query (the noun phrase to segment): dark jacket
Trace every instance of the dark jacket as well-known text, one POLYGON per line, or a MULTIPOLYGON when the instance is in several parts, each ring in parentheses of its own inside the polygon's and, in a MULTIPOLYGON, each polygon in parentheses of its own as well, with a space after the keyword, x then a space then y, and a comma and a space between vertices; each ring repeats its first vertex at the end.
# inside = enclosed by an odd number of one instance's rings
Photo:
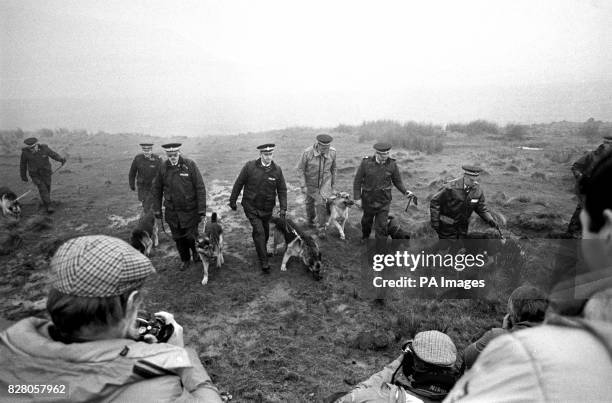
POLYGON ((155 154, 151 154, 151 158, 147 158, 142 154, 137 154, 133 160, 129 173, 129 185, 131 189, 135 189, 135 184, 137 184, 139 189, 142 188, 149 190, 160 166, 163 163, 162 158, 155 154))
POLYGON ((52 150, 45 144, 39 144, 38 152, 35 152, 28 147, 22 148, 22 151, 20 165, 20 171, 22 180, 27 181, 27 172, 29 172, 30 177, 44 177, 51 176, 52 170, 49 158, 51 158, 64 164, 66 160, 58 154, 52 150))
POLYGON ((281 210, 287 211, 287 189, 284 177, 281 168, 273 162, 269 167, 264 167, 261 162, 261 158, 247 162, 240 173, 234 184, 230 198, 230 204, 235 204, 240 193, 244 189, 241 205, 242 204, 247 214, 266 215, 271 214, 276 203, 277 194, 281 210))
POLYGON ((589 171, 600 156, 604 154, 605 151, 612 148, 612 146, 607 144, 601 144, 598 148, 592 151, 586 153, 580 158, 572 165, 571 170, 574 176, 578 180, 583 175, 589 171))
POLYGON ((445 233, 450 232, 454 233, 467 234, 469 221, 471 215, 474 211, 484 220, 489 223, 494 222, 493 218, 489 212, 485 202, 484 194, 477 182, 466 192, 463 178, 459 178, 449 182, 432 197, 430 204, 430 218, 432 227, 439 233, 445 233))
POLYGON ((388 207, 392 199, 391 191, 393 184, 403 194, 407 193, 404 185, 395 159, 389 157, 383 164, 376 162, 375 156, 370 157, 364 157, 359 167, 355 176, 353 188, 355 201, 363 198, 362 205, 364 209, 376 209, 388 207))
POLYGON ((166 210, 166 220, 169 224, 186 228, 196 225, 199 221, 199 215, 205 214, 206 210, 206 189, 200 172, 194 161, 180 156, 177 166, 172 166, 168 160, 162 163, 153 182, 151 190, 153 201, 153 208, 155 212, 161 212, 162 194, 164 199, 164 206, 166 210))

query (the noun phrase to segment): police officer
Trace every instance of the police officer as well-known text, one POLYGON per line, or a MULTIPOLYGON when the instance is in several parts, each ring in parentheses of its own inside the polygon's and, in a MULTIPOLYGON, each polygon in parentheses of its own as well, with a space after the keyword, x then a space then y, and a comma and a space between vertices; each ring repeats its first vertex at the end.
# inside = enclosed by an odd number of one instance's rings
MULTIPOLYGON (((571 170, 576 180, 576 185, 584 175, 590 171, 594 164, 599 158, 603 154, 612 147, 612 135, 606 135, 603 139, 603 143, 596 149, 585 154, 572 165, 571 170)), ((579 191, 577 192, 578 200, 577 206, 571 218, 566 232, 571 236, 575 238, 581 237, 582 231, 579 216, 583 206, 583 201, 579 191)))
POLYGON ((153 199, 153 207, 156 218, 162 218, 161 205, 163 194, 165 211, 165 220, 169 226, 181 260, 180 270, 188 269, 190 261, 190 250, 195 262, 200 261, 195 245, 199 223, 206 214, 206 191, 202 176, 195 162, 182 156, 180 152, 181 143, 171 143, 162 145, 168 158, 160 167, 153 181, 151 192, 153 199))
POLYGON ((264 273, 269 273, 270 269, 267 252, 267 243, 269 236, 269 224, 276 201, 277 195, 280 206, 280 217, 285 218, 287 207, 287 189, 281 168, 273 162, 273 152, 276 146, 270 143, 261 145, 256 148, 260 151, 260 158, 246 163, 235 182, 232 191, 229 202, 230 208, 235 211, 237 207, 236 203, 239 194, 244 189, 241 203, 245 213, 253 228, 252 235, 261 268, 264 273))
POLYGON ((390 204, 392 199, 391 192, 393 184, 403 194, 409 196, 413 194, 405 188, 395 159, 389 157, 390 143, 376 143, 374 147, 376 155, 364 157, 357 171, 353 184, 354 198, 357 205, 362 207, 363 215, 361 220, 362 234, 362 242, 369 238, 373 220, 376 240, 385 240, 387 236, 387 221, 390 204))
POLYGON ((163 160, 156 154, 152 153, 153 143, 139 143, 142 149, 142 153, 135 156, 131 165, 129 173, 129 185, 131 190, 135 192, 137 184, 138 190, 138 200, 142 202, 142 205, 145 212, 149 211, 152 205, 151 189, 152 183, 163 160))
POLYGON ((467 235, 470 216, 475 211, 486 222, 491 226, 495 228, 499 228, 489 211, 485 203, 485 196, 478 182, 476 180, 483 169, 473 166, 463 165, 464 177, 455 179, 449 182, 433 196, 430 202, 430 217, 431 225, 438 234, 440 239, 464 239, 467 235))
POLYGON ((22 148, 20 164, 20 171, 21 177, 24 182, 28 182, 27 173, 29 172, 30 177, 39 190, 41 202, 40 210, 53 214, 54 210, 51 206, 51 201, 50 197, 52 170, 49 158, 57 161, 64 165, 67 160, 52 150, 45 144, 40 144, 37 138, 32 137, 24 140, 26 147, 22 148))
POLYGON ((319 134, 316 138, 317 142, 313 145, 305 149, 299 162, 297 168, 301 184, 301 189, 305 196, 307 218, 309 226, 315 226, 315 215, 317 220, 317 226, 321 232, 325 225, 325 207, 326 199, 332 195, 336 178, 336 150, 331 145, 333 138, 327 134, 319 134))

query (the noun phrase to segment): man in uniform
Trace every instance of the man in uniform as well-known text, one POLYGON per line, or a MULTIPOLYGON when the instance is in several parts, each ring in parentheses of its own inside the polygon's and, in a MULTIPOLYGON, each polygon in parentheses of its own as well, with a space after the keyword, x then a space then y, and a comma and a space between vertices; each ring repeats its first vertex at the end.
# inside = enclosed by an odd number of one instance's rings
POLYGON ((152 205, 151 190, 152 183, 163 160, 157 154, 153 154, 152 151, 153 143, 140 143, 143 152, 135 157, 131 165, 129 173, 129 185, 131 190, 135 192, 137 184, 138 190, 138 200, 142 202, 142 205, 145 212, 149 211, 152 205))
MULTIPOLYGON (((571 170, 576 180, 577 184, 582 177, 590 171, 595 161, 609 149, 612 148, 612 135, 608 135, 603 137, 603 143, 596 149, 585 154, 572 165, 571 170)), ((582 232, 579 216, 583 206, 582 196, 577 191, 578 201, 577 206, 571 218, 567 229, 567 233, 574 238, 579 238, 582 232)))
POLYGON ((389 151, 392 146, 387 143, 376 143, 374 147, 376 155, 364 157, 357 171, 354 181, 353 191, 356 204, 363 209, 363 215, 361 220, 362 234, 362 243, 369 238, 372 229, 372 225, 374 221, 375 239, 380 240, 387 240, 387 225, 389 209, 392 198, 391 193, 393 184, 402 194, 409 196, 413 194, 405 188, 395 159, 389 157, 389 151))
POLYGON ((156 218, 162 218, 161 206, 163 194, 165 211, 165 219, 169 226, 182 263, 179 269, 183 270, 189 267, 190 257, 190 250, 194 263, 200 260, 195 245, 199 223, 206 214, 206 191, 202 176, 195 162, 182 156, 180 152, 181 143, 169 143, 162 146, 166 152, 168 159, 161 165, 153 182, 151 193, 153 198, 153 207, 156 218))
POLYGON ((315 226, 315 215, 317 219, 317 226, 320 233, 325 225, 325 199, 332 196, 336 177, 336 150, 330 144, 334 138, 327 134, 320 134, 316 137, 317 143, 305 149, 297 168, 301 183, 301 190, 305 195, 306 211, 309 226, 315 226))
POLYGON ((235 182, 232 191, 229 202, 230 208, 234 211, 238 208, 236 204, 239 193, 245 188, 241 202, 246 216, 249 220, 253 228, 252 235, 261 268, 264 273, 269 273, 270 269, 266 247, 269 236, 269 224, 276 201, 277 195, 280 206, 280 217, 285 218, 287 207, 287 188, 281 168, 273 162, 273 152, 275 148, 275 144, 264 144, 257 147, 260 152, 260 158, 246 163, 235 182))
POLYGON ((437 232, 440 239, 464 239, 467 235, 470 216, 475 211, 486 223, 495 228, 499 227, 489 212, 485 203, 485 196, 479 184, 476 180, 483 169, 473 166, 463 165, 464 174, 462 178, 458 178, 449 182, 433 196, 430 202, 430 218, 433 229, 437 232))
POLYGON ((51 206, 51 201, 50 197, 52 169, 49 158, 57 161, 64 165, 67 160, 52 150, 45 144, 40 144, 36 138, 32 137, 24 140, 26 147, 22 148, 20 167, 20 171, 21 177, 24 182, 28 182, 27 173, 28 173, 33 182, 37 187, 39 191, 41 202, 40 210, 52 214, 54 210, 51 206))

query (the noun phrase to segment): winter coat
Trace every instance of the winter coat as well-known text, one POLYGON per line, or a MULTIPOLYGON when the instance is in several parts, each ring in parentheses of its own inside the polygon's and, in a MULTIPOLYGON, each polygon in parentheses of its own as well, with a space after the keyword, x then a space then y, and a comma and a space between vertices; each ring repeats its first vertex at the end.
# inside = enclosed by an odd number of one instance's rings
POLYGON ((475 211, 481 218, 487 222, 494 222, 492 217, 485 203, 485 196, 477 181, 473 185, 467 192, 464 188, 464 181, 462 177, 449 182, 433 196, 430 202, 430 215, 431 225, 441 236, 449 234, 457 234, 466 235, 468 230, 469 221, 471 214, 475 211))
POLYGON ((199 216, 206 213, 206 189, 200 172, 194 161, 180 156, 177 166, 172 166, 169 160, 162 163, 152 184, 151 192, 153 199, 153 208, 155 212, 161 212, 162 195, 164 200, 165 214, 166 221, 172 226, 179 228, 191 228, 197 225, 200 220, 199 216))
POLYGON ((67 161, 58 154, 52 150, 45 144, 38 144, 38 151, 34 152, 30 147, 26 147, 22 148, 20 164, 20 172, 22 180, 27 181, 27 174, 29 171, 30 178, 44 178, 52 176, 52 168, 49 159, 50 158, 63 164, 67 161))
POLYGON ((138 154, 133 160, 129 173, 129 185, 131 189, 135 189, 135 185, 137 185, 140 193, 141 189, 148 191, 151 189, 152 183, 163 160, 157 154, 151 154, 151 158, 147 158, 144 154, 138 154))
POLYGON ((403 195, 407 191, 404 185, 395 159, 389 158, 383 163, 378 163, 375 156, 364 157, 355 175, 353 187, 354 199, 358 200, 362 199, 362 206, 364 210, 377 209, 388 209, 392 198, 391 192, 393 184, 403 195))
POLYGON ((270 166, 264 167, 261 162, 261 158, 246 163, 235 182, 232 191, 230 198, 230 204, 235 204, 240 193, 243 189, 242 203, 245 213, 263 216, 271 215, 275 205, 277 195, 280 206, 280 210, 287 211, 287 189, 285 180, 281 168, 272 161, 270 166))
POLYGON ((321 194, 322 189, 325 197, 329 197, 335 185, 336 177, 336 149, 331 146, 326 154, 320 153, 316 144, 305 149, 299 162, 297 169, 301 187, 306 187, 308 195, 317 200, 321 194))
POLYGON ((612 398, 612 323, 582 319, 553 316, 545 325, 510 333, 498 337, 491 341, 480 355, 472 369, 461 378, 443 402, 609 402, 612 398))
POLYGON ((218 393, 194 351, 165 343, 153 344, 126 339, 113 339, 67 344, 53 340, 49 335, 50 321, 38 318, 27 318, 17 323, 0 334, 0 401, 49 401, 49 395, 25 394, 9 394, 8 386, 29 384, 46 385, 65 385, 65 395, 50 395, 64 397, 62 401, 87 402, 104 402, 117 401, 128 402, 148 400, 157 402, 202 401, 212 394, 212 401, 221 402, 213 397, 218 393))

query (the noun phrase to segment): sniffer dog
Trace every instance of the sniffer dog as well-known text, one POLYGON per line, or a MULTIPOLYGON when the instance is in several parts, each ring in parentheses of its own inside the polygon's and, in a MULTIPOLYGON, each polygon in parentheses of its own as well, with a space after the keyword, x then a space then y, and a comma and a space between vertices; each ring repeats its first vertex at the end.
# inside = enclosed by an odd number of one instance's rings
POLYGON ((319 280, 321 276, 322 263, 320 250, 313 236, 306 233, 293 222, 289 219, 284 219, 277 217, 272 217, 271 221, 274 225, 274 251, 276 251, 276 245, 280 243, 281 236, 284 239, 286 246, 281 266, 281 271, 287 271, 286 267, 287 263, 291 257, 296 257, 302 260, 312 274, 315 280, 319 280))
POLYGON ((204 233, 198 236, 196 243, 196 248, 202 262, 203 268, 203 277, 201 283, 202 285, 206 285, 208 281, 208 270, 211 262, 213 262, 218 269, 224 264, 223 249, 223 230, 218 221, 218 217, 216 212, 213 212, 211 216, 211 221, 205 226, 204 233))
POLYGON ((3 216, 19 220, 21 216, 21 206, 15 193, 6 187, 0 187, 0 207, 2 211, 3 216))
POLYGON ((327 199, 326 208, 329 218, 325 226, 325 231, 329 225, 333 223, 339 231, 340 239, 345 240, 345 236, 344 227, 348 218, 349 208, 353 206, 355 203, 347 192, 339 192, 327 199))
POLYGON ((159 243, 158 232, 158 224, 156 219, 152 210, 146 213, 140 218, 136 228, 134 228, 131 234, 130 242, 133 247, 138 250, 146 256, 149 257, 153 246, 157 247, 159 243))
POLYGON ((401 227, 401 223, 397 217, 388 214, 387 223, 387 235, 393 239, 410 239, 410 234, 405 230, 401 227))

